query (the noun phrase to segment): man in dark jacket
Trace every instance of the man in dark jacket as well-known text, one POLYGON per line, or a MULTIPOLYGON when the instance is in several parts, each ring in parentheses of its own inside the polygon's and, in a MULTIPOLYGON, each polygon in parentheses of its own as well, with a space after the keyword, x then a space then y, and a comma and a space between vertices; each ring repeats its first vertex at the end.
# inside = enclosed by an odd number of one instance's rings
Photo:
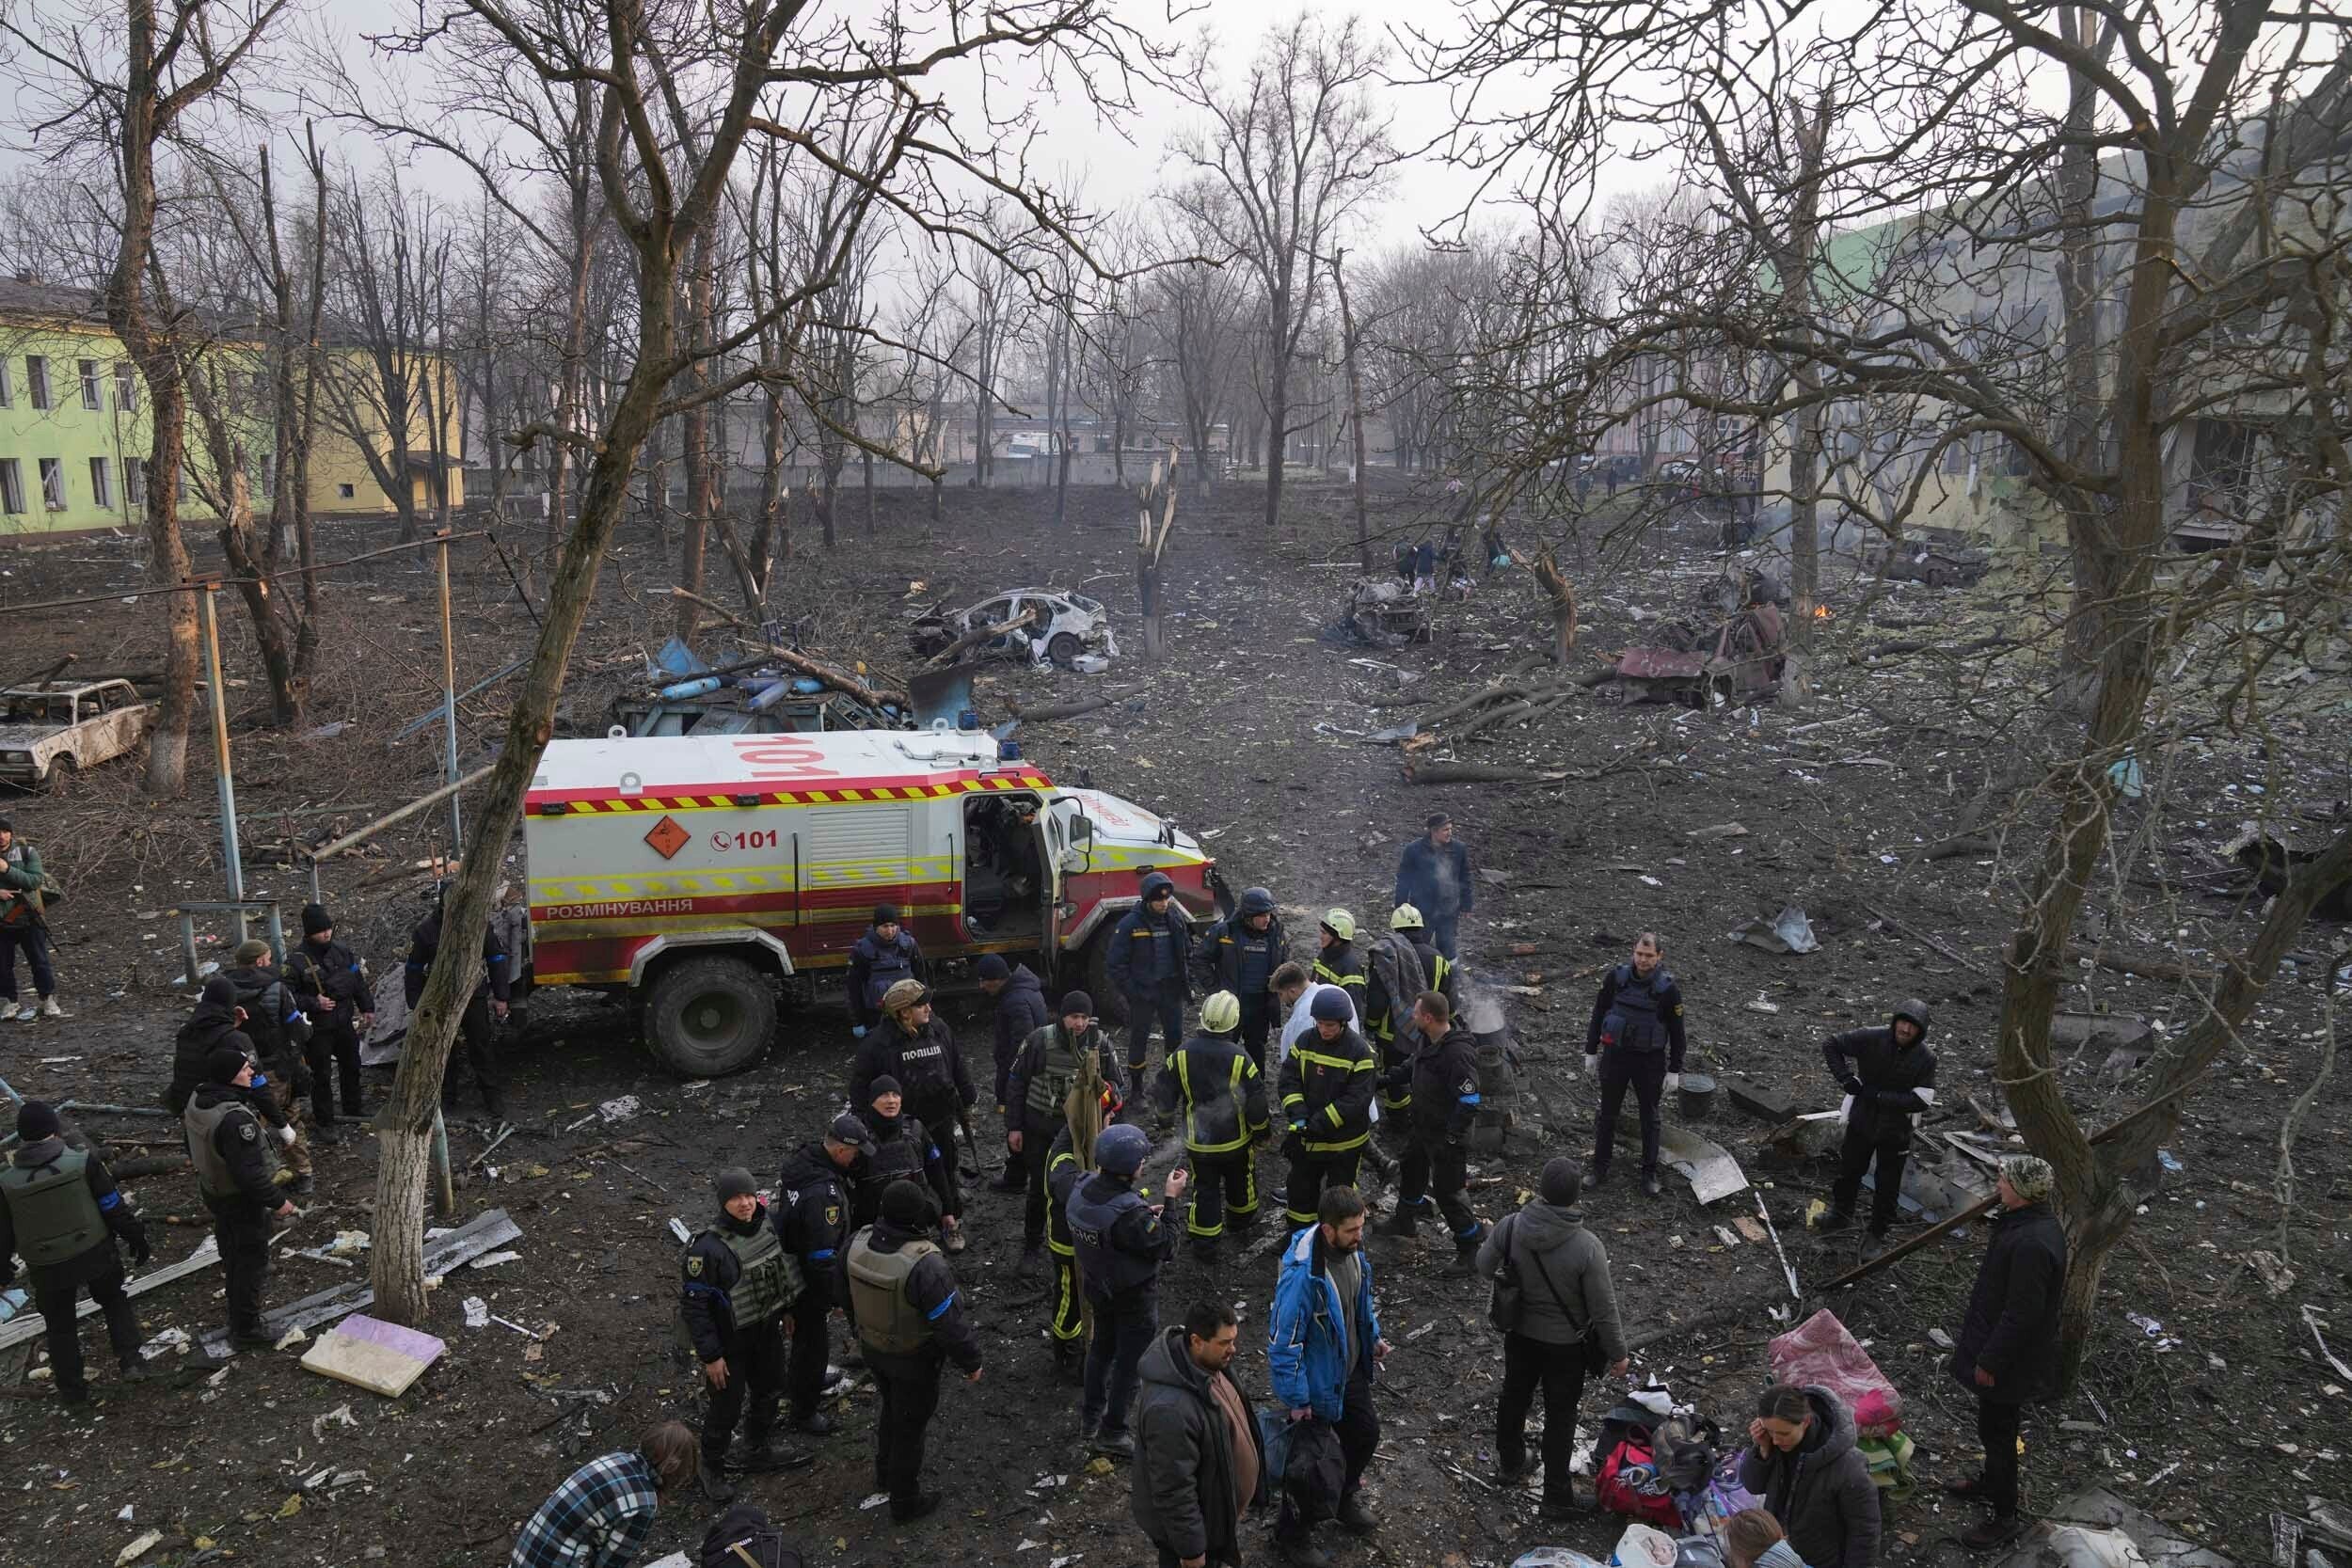
POLYGON ((1029 1035, 1051 1022, 1039 977, 1025 965, 1013 966, 998 954, 987 954, 977 962, 979 988, 992 1001, 994 1103, 1005 1129, 1006 1155, 1003 1172, 991 1184, 992 1190, 1008 1193, 1022 1191, 1027 1182, 1025 1158, 1016 1146, 1013 1135, 1023 1127, 1019 1107, 1008 1099, 1009 1072, 1029 1035))
POLYGON ((361 1033, 373 1024, 375 1007, 364 970, 351 948, 335 941, 333 918, 323 905, 311 903, 302 909, 303 941, 289 954, 285 968, 286 981, 312 1027, 306 1056, 312 1081, 311 1108, 316 1138, 325 1145, 336 1142, 338 1074, 340 1078, 342 1117, 356 1119, 364 1115, 359 1050, 361 1033))
POLYGON ((1241 1006, 1238 1037, 1262 1074, 1265 1069, 1265 1045, 1276 1021, 1276 1006, 1268 990, 1273 973, 1288 960, 1287 940, 1270 891, 1261 886, 1244 890, 1232 914, 1209 927, 1195 949, 1196 963, 1204 992, 1230 991, 1241 1006))
POLYGON ((1024 1213, 1024 1256, 1019 1268, 1025 1273, 1034 1269, 1046 1233, 1049 1206, 1044 1158, 1057 1130, 1066 1124, 1066 1099, 1091 1053, 1104 1084, 1113 1086, 1123 1103, 1127 1086, 1109 1037, 1094 1023, 1092 997, 1087 991, 1072 990, 1061 999, 1058 1021, 1033 1031, 1025 1038, 1007 1078, 1009 1117, 1016 1126, 1009 1140, 1016 1155, 1036 1162, 1027 1166, 1027 1196, 1024 1213))
POLYGON ((1585 1185, 1599 1186, 1606 1180, 1613 1150, 1618 1116, 1628 1088, 1634 1090, 1639 1109, 1643 1146, 1641 1179, 1645 1193, 1654 1198, 1662 1191, 1660 1171, 1662 1095, 1678 1086, 1686 1047, 1683 999, 1674 976, 1662 965, 1662 943, 1654 932, 1640 932, 1629 962, 1617 965, 1605 975, 1589 1021, 1585 1056, 1596 1068, 1600 1095, 1591 1167, 1585 1185))
POLYGON ((171 1080, 163 1102, 175 1117, 183 1112, 193 1094, 205 1083, 208 1064, 213 1053, 223 1046, 233 1048, 245 1058, 254 1055, 254 1043, 243 1029, 245 1010, 237 1005, 235 988, 224 974, 216 973, 205 980, 197 1006, 176 1033, 171 1080))
POLYGON ((912 934, 903 930, 898 907, 882 903, 872 910, 872 924, 852 948, 848 967, 847 990, 854 1037, 861 1039, 882 1020, 882 999, 895 984, 909 980, 928 982, 928 967, 912 934))
POLYGON ((1132 1497, 1133 1517, 1159 1552, 1159 1568, 1230 1568, 1242 1562, 1239 1527, 1265 1478, 1264 1453, 1254 1412, 1230 1372, 1240 1341, 1235 1315, 1226 1303, 1207 1299, 1194 1307, 1184 1324, 1162 1331, 1141 1361, 1132 1497))
POLYGON ((1383 1120, 1394 1119, 1397 1132, 1405 1132, 1412 1093, 1410 1064, 1417 1041, 1412 1036, 1410 1013, 1417 998, 1433 985, 1410 939, 1395 927, 1391 916, 1391 928, 1368 943, 1364 952, 1367 977, 1362 994, 1362 1026, 1380 1054, 1383 1120))
POLYGON ((1201 1262, 1213 1262, 1228 1225, 1244 1236, 1256 1227, 1259 1207, 1254 1177, 1254 1143, 1267 1128, 1266 1097, 1257 1064, 1237 1039, 1241 1005, 1231 992, 1219 990, 1206 998, 1200 1010, 1200 1028, 1171 1053, 1154 1086, 1154 1098, 1165 1113, 1183 1112, 1184 1143, 1193 1176, 1193 1199, 1185 1220, 1192 1251, 1201 1262))
POLYGON ((271 1145, 292 1142, 291 1127, 265 1133, 252 1105, 253 1063, 231 1045, 216 1048, 207 1063, 206 1083, 193 1094, 183 1114, 183 1132, 202 1198, 213 1216, 215 1240, 225 1268, 228 1325, 233 1349, 266 1350, 274 1343, 262 1325, 262 1290, 267 1272, 271 1220, 294 1217, 293 1202, 281 1199, 272 1180, 271 1145))
POLYGON ((829 1352, 829 1315, 843 1300, 835 1283, 851 1227, 853 1193, 874 1147, 870 1132, 857 1116, 835 1116, 823 1138, 807 1143, 786 1158, 779 1178, 775 1225, 779 1240, 799 1263, 803 1289, 792 1310, 792 1342, 787 1385, 794 1430, 823 1436, 836 1429, 834 1419, 818 1408, 824 1388, 829 1352))
POLYGON ((1130 1070, 1139 1072, 1148 1061, 1149 1041, 1156 1023, 1166 1050, 1172 1050, 1184 1036, 1184 1012, 1189 997, 1190 928, 1186 915, 1174 898, 1174 883, 1165 873, 1154 871, 1145 876, 1139 888, 1139 905, 1121 919, 1108 939, 1107 974, 1128 1001, 1127 1059, 1130 1070))
POLYGON ((1996 1188, 2003 1212, 1994 1223, 1948 1368, 1953 1377, 1977 1395, 1979 1435, 1986 1455, 1982 1475, 1946 1486, 1948 1495, 1990 1503, 1994 1514, 1963 1534, 1963 1544, 1979 1551, 2004 1544, 2022 1532, 2017 1450, 2026 1402, 2048 1398, 2055 1388, 2059 1349, 2058 1316, 2068 1259, 2063 1229, 2047 1203, 2055 1178, 2050 1164, 2032 1155, 2015 1155, 2003 1161, 1996 1188))
POLYGON ((1856 1441, 1856 1422, 1844 1402, 1826 1387, 1776 1385, 1763 1391, 1738 1469, 1739 1482, 1757 1497, 1782 1526, 1789 1544, 1810 1568, 1874 1568, 1882 1533, 1879 1492, 1856 1441))
POLYGON ((1446 997, 1431 990, 1412 1003, 1409 1034, 1416 1043, 1412 1057, 1396 1071, 1409 1080, 1410 1145, 1402 1162, 1395 1212, 1381 1227, 1384 1234, 1411 1241, 1420 1220, 1433 1205, 1441 1213, 1455 1247, 1455 1257, 1443 1272, 1449 1277, 1467 1277, 1489 1227, 1470 1211, 1465 1196, 1468 1139, 1481 1102, 1476 1039, 1470 1030, 1455 1023, 1446 997))
POLYGON ((1450 960, 1457 959, 1457 923, 1460 916, 1475 909, 1474 873, 1466 847, 1455 841, 1451 816, 1441 812, 1430 814, 1425 823, 1425 835, 1407 844, 1401 855, 1392 905, 1413 904, 1428 923, 1435 946, 1450 960))
POLYGON ((750 1473, 807 1466, 814 1456, 785 1449, 771 1438, 786 1383, 785 1317, 803 1291, 798 1258, 787 1251, 748 1169, 731 1166, 714 1179, 720 1212, 691 1241, 682 1260, 680 1316, 704 1372, 708 1393, 701 1436, 701 1486, 711 1503, 723 1506, 735 1494, 723 1476, 736 1425, 741 1420, 750 1448, 739 1467, 750 1473))
POLYGON ((1831 1073, 1851 1098, 1831 1212, 1820 1223, 1823 1229, 1850 1226, 1864 1174, 1876 1162, 1867 1258, 1883 1251, 1896 1214, 1911 1142, 1914 1117, 1934 1105, 1936 1059, 1925 1043, 1930 1019, 1925 1003, 1915 998, 1903 1002, 1886 1026, 1838 1033, 1824 1042, 1823 1056, 1831 1073))
POLYGON ((40 854, 31 844, 16 837, 11 821, 0 816, 0 1019, 30 1023, 40 1017, 67 1018, 54 996, 55 979, 50 956, 51 943, 45 916, 47 900, 60 895, 46 877, 40 854), (38 1001, 19 1006, 15 959, 20 949, 25 957, 38 1001))
POLYGON ((1347 997, 1331 986, 1317 989, 1309 1005, 1312 1024, 1284 1058, 1277 1086, 1282 1119, 1288 1130, 1283 1148, 1290 1165, 1286 1185, 1287 1214, 1293 1228, 1317 1224, 1319 1196, 1324 1186, 1354 1188, 1370 1132, 1376 1069, 1372 1047, 1351 1024, 1347 997))
POLYGON ((870 1142, 852 1193, 852 1227, 861 1228, 879 1218, 881 1199, 892 1182, 903 1180, 927 1187, 940 1206, 947 1250, 961 1252, 964 1244, 960 1224, 961 1194, 951 1161, 943 1155, 936 1134, 917 1118, 903 1113, 904 1101, 896 1079, 885 1075, 872 1082, 868 1104, 855 1113, 867 1131, 870 1142))
POLYGON ((42 1318, 56 1389, 67 1404, 84 1403, 89 1395, 76 1322, 76 1298, 85 1288, 101 1309, 124 1382, 143 1381, 149 1374, 138 1353, 144 1338, 128 1297, 117 1241, 131 1250, 133 1263, 144 1265, 152 1256, 141 1219, 124 1201, 103 1164, 95 1154, 65 1145, 56 1111, 43 1101, 25 1101, 15 1120, 20 1144, 0 1174, 0 1291, 13 1283, 16 1256, 24 1261, 35 1306, 42 1318))
POLYGON ((938 1405, 940 1371, 950 1359, 977 1385, 984 1371, 979 1342, 961 1303, 956 1277, 930 1237, 939 1214, 930 1195, 911 1181, 898 1180, 884 1192, 878 1222, 855 1235, 847 1256, 848 1300, 868 1369, 875 1377, 879 1398, 875 1478, 877 1487, 889 1493, 893 1520, 905 1524, 935 1512, 941 1499, 919 1489, 926 1429, 938 1405))
POLYGON ((1578 1409, 1586 1381, 1588 1341, 1597 1336, 1601 1358, 1613 1377, 1626 1373, 1629 1353, 1603 1243, 1583 1225, 1580 1174, 1572 1159, 1553 1158, 1540 1173, 1538 1195, 1494 1227, 1477 1253, 1477 1274, 1491 1280, 1507 1260, 1519 1283, 1522 1313, 1518 1326, 1503 1333, 1504 1378, 1497 1407, 1497 1453, 1503 1482, 1515 1487, 1527 1472, 1525 1422, 1539 1386, 1544 1396, 1542 1513, 1555 1522, 1574 1518, 1572 1465, 1578 1409))
MULTIPOLYGON (((955 1131, 977 1095, 960 1046, 947 1023, 936 1015, 930 991, 920 981, 903 980, 893 985, 881 1001, 883 1022, 869 1031, 854 1057, 848 1086, 848 1101, 852 1107, 870 1103, 874 1081, 886 1075, 898 1080, 907 1111, 939 1140, 955 1166, 955 1131)), ((961 1204, 949 1203, 950 1212, 957 1212, 961 1204)))
MULTIPOLYGON (((493 922, 485 925, 481 952, 483 969, 461 1016, 459 1037, 466 1067, 471 1072, 488 1117, 495 1121, 503 1118, 502 1085, 495 1051, 494 1022, 507 1019, 512 990, 509 959, 493 922)), ((412 931, 412 942, 404 972, 404 998, 413 1012, 440 947, 444 911, 438 895, 434 911, 412 931)), ((459 1082, 459 1053, 453 1051, 446 1067, 440 1091, 443 1107, 453 1108, 459 1082)))
MULTIPOLYGON (((1137 1126, 1105 1128, 1094 1145, 1096 1170, 1069 1196, 1067 1214, 1093 1326, 1088 1351, 1081 1413, 1081 1438, 1093 1453, 1119 1458, 1133 1455, 1128 1410, 1141 1356, 1157 1332, 1156 1291, 1159 1267, 1173 1251, 1174 1230, 1163 1222, 1162 1207, 1149 1203, 1137 1189, 1137 1176, 1151 1145, 1148 1135, 1137 1126)), ((1168 1203, 1180 1203, 1186 1186, 1184 1170, 1171 1172, 1167 1182, 1168 1203)))
POLYGON ((255 939, 242 942, 232 953, 232 963, 220 974, 230 983, 245 1020, 242 1028, 252 1042, 258 1070, 254 1089, 277 1113, 272 1121, 293 1128, 296 1136, 285 1146, 284 1165, 293 1176, 292 1194, 298 1198, 311 1196, 315 1185, 308 1120, 308 1098, 313 1085, 306 1052, 312 1032, 292 989, 279 977, 268 942, 255 939))

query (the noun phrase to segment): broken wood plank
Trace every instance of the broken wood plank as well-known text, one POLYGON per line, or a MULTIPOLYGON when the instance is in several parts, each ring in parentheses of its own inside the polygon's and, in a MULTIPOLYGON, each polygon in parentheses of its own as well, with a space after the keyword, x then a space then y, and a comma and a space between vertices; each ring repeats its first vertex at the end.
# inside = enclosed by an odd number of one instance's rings
MULTIPOLYGON (((208 1236, 187 1259, 135 1278, 123 1292, 128 1297, 136 1297, 148 1291, 209 1268, 220 1260, 215 1240, 208 1236)), ((29 1304, 23 1314, 0 1328, 0 1351, 38 1337, 44 1331, 44 1320, 29 1304)), ((97 1304, 84 1295, 76 1308, 76 1321, 99 1312, 97 1304)))

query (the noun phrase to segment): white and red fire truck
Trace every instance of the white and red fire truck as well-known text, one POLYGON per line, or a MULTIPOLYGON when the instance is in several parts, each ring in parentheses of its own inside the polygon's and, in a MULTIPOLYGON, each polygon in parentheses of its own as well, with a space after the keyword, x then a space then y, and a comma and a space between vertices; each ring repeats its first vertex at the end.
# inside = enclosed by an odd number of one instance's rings
POLYGON ((982 733, 938 730, 557 740, 549 745, 526 802, 532 982, 623 990, 642 1006, 645 1038, 666 1066, 693 1077, 731 1072, 755 1061, 773 1037, 781 993, 805 1005, 820 976, 844 969, 877 904, 898 905, 939 979, 953 980, 983 953, 1030 963, 1057 989, 1082 984, 1111 1008, 1105 940, 1148 871, 1165 871, 1192 919, 1213 916, 1224 895, 1212 858, 1169 820, 1091 787, 1063 787, 982 733))

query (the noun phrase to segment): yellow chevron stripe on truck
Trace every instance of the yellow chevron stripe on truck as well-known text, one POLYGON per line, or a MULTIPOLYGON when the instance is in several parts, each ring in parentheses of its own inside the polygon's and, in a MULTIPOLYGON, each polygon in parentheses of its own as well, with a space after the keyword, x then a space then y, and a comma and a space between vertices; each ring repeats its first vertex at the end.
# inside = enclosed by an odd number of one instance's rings
MULTIPOLYGON (((966 792, 1051 788, 1050 781, 1042 776, 992 776, 978 780, 935 784, 762 792, 753 803, 754 807, 869 802, 940 799, 966 792)), ((569 802, 569 810, 582 815, 658 812, 743 811, 731 795, 690 796, 633 796, 569 802)))

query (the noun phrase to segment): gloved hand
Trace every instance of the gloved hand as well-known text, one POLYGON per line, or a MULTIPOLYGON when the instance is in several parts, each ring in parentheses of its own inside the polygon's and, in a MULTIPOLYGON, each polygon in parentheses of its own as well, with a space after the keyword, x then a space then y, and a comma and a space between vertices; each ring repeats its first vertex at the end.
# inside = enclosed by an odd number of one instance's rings
POLYGON ((853 1037, 862 1040, 867 1033, 867 1026, 861 1024, 853 1024, 852 1029, 853 1037))
POLYGON ((1681 1085, 1681 1073, 1670 1070, 1664 1077, 1664 1090, 1670 1093, 1678 1091, 1681 1085))
POLYGON ((281 1144, 291 1147, 296 1139, 295 1131, 290 1124, 276 1130, 281 1144))
POLYGON ((137 1244, 132 1255, 132 1261, 136 1266, 146 1266, 152 1259, 152 1247, 143 1238, 137 1244))
POLYGON ((1589 1053, 1579 1058, 1572 1059, 1572 1075, 1580 1076, 1589 1072, 1597 1074, 1597 1053, 1589 1053))
POLYGON ((1843 1082, 1842 1086, 1845 1092, 1859 1099, 1866 1097, 1867 1093, 1866 1085, 1858 1076, 1849 1075, 1843 1082))

